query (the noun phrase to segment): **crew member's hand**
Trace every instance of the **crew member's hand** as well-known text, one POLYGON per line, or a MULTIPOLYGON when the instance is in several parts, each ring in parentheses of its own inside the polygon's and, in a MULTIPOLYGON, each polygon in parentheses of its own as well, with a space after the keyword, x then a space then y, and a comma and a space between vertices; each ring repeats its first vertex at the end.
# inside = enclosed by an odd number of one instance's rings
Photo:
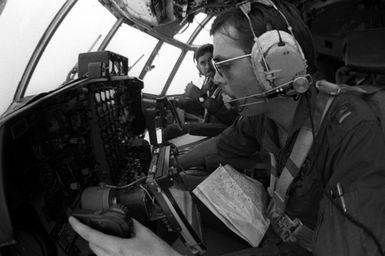
POLYGON ((149 256, 153 255, 160 256, 181 256, 176 251, 152 232, 133 218, 135 234, 134 238, 124 239, 104 234, 81 223, 73 217, 69 217, 69 222, 74 230, 89 243, 90 248, 97 256, 111 256, 109 255, 117 256, 149 256))
POLYGON ((191 82, 186 86, 185 91, 185 95, 190 97, 191 98, 197 101, 202 94, 201 90, 191 82))

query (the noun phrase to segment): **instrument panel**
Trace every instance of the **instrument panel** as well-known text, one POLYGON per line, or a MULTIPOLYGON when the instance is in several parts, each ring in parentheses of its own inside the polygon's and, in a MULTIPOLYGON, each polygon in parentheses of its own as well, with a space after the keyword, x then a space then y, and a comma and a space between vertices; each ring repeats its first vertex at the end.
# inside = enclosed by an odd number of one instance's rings
POLYGON ((2 142, 1 149, 3 184, 5 199, 1 208, 7 209, 9 215, 1 219, 5 221, 10 215, 11 227, 7 227, 12 235, 13 240, 1 234, 1 243, 17 241, 16 245, 3 248, 1 253, 5 255, 91 255, 87 245, 74 233, 67 222, 68 217, 75 208, 79 206, 81 194, 84 188, 102 183, 118 186, 129 183, 146 175, 151 159, 150 146, 142 137, 145 125, 141 107, 141 91, 143 84, 139 79, 124 76, 89 79, 79 81, 34 100, 7 117, 1 127, 2 142))

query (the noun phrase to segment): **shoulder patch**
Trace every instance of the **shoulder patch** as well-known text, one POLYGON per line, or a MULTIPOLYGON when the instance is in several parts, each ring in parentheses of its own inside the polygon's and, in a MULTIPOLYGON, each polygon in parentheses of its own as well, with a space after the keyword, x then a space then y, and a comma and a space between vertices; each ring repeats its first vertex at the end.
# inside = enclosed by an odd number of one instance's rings
POLYGON ((340 124, 349 116, 353 113, 352 112, 350 108, 346 105, 342 105, 336 112, 335 116, 337 120, 340 124))

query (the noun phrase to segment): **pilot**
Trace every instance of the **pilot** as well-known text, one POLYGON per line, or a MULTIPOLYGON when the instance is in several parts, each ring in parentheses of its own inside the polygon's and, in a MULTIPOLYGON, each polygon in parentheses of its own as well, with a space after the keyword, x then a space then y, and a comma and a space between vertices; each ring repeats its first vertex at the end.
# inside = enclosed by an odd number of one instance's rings
POLYGON ((194 60, 200 75, 205 77, 201 90, 191 82, 185 87, 185 95, 177 100, 177 106, 188 111, 193 110, 198 113, 200 108, 204 111, 204 122, 211 123, 222 123, 226 125, 231 125, 237 116, 236 110, 226 108, 222 98, 223 91, 213 80, 215 72, 212 65, 211 61, 213 54, 213 44, 205 44, 197 48, 194 54, 194 60))
MULTIPOLYGON (((273 6, 269 1, 259 1, 253 5, 228 10, 218 15, 211 28, 214 45, 215 82, 225 89, 242 111, 242 115, 259 117, 245 117, 236 122, 217 138, 213 149, 226 158, 241 154, 264 148, 275 160, 271 174, 273 180, 283 172, 291 182, 283 198, 276 198, 281 193, 272 185, 272 196, 267 212, 271 221, 271 228, 259 248, 249 248, 248 256, 271 250, 271 255, 341 255, 383 255, 385 244, 385 205, 383 201, 385 194, 385 160, 382 154, 385 150, 385 139, 378 121, 366 103, 357 95, 345 94, 332 98, 317 94, 313 83, 308 78, 309 89, 304 80, 312 70, 314 53, 310 33, 295 10, 288 3, 275 1, 273 6), (307 154, 298 153, 298 148, 309 148, 305 145, 312 145, 307 154), (298 167, 298 155, 306 157, 298 167), (293 69, 297 80, 293 81, 293 69), (281 83, 276 82, 282 77, 281 83), (263 66, 267 63, 270 67, 263 66)), ((91 229, 70 217, 70 224, 82 237, 89 241, 91 249, 98 255, 180 255, 171 247, 135 220, 136 236, 128 240, 106 235, 91 229)))
POLYGON ((211 62, 213 54, 213 44, 205 44, 197 48, 194 54, 194 60, 200 76, 204 76, 205 78, 201 90, 191 82, 185 87, 185 94, 175 99, 175 105, 179 108, 184 109, 187 113, 195 115, 197 117, 202 117, 202 123, 218 124, 215 126, 210 126, 216 130, 206 131, 204 129, 208 127, 195 122, 184 124, 182 131, 173 125, 169 125, 164 131, 165 140, 169 140, 185 133, 190 132, 194 133, 194 130, 204 132, 203 136, 207 135, 211 136, 213 131, 215 135, 216 135, 228 126, 231 125, 238 115, 237 110, 225 105, 223 98, 227 96, 223 91, 213 80, 215 72, 211 62))

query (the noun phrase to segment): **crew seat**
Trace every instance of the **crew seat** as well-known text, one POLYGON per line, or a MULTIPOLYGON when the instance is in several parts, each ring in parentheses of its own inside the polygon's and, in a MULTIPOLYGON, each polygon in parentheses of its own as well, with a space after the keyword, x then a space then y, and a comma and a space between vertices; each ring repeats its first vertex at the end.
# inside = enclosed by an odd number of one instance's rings
POLYGON ((344 59, 345 66, 352 70, 359 72, 367 73, 380 74, 385 74, 385 28, 379 28, 377 29, 369 29, 365 30, 353 31, 348 34, 346 38, 345 48, 344 59))

